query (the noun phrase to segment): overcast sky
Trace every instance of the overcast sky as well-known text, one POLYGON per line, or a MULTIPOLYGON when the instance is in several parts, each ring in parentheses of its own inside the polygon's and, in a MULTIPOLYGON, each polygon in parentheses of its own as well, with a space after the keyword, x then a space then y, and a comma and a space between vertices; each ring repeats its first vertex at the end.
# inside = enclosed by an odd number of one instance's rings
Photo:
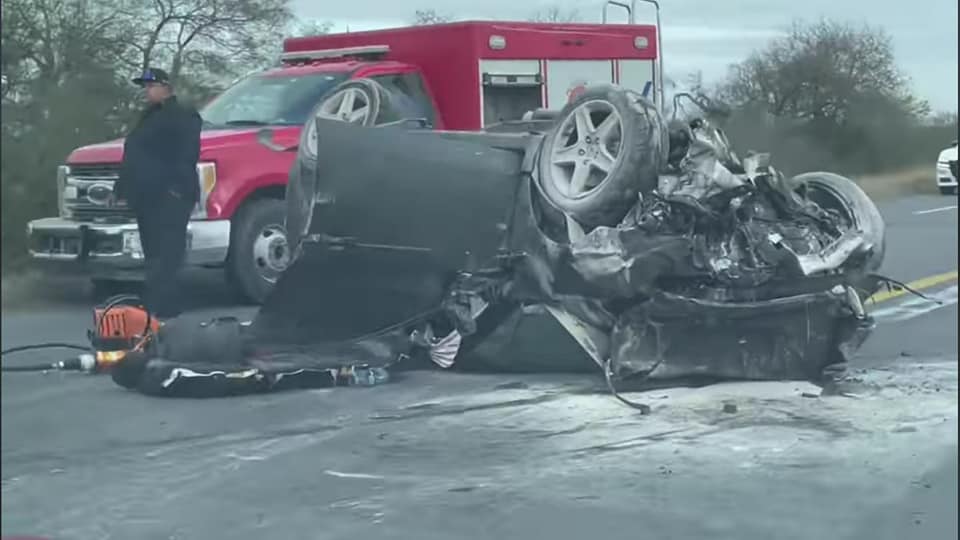
MULTIPOLYGON (((664 65, 667 76, 679 78, 700 69, 708 81, 715 81, 725 73, 727 65, 743 58, 753 49, 762 46, 795 18, 813 20, 822 17, 881 26, 892 35, 899 65, 912 80, 915 91, 937 110, 958 111, 958 0, 692 0, 660 0, 664 27, 664 65)), ((429 9, 461 19, 524 20, 540 9, 556 5, 565 10, 576 10, 587 21, 600 22, 602 1, 586 0, 558 0, 552 1, 508 0, 352 0, 341 2, 307 0, 292 0, 296 15, 305 19, 334 22, 334 31, 356 31, 409 24, 416 9, 429 9)), ((653 21, 653 10, 649 5, 638 2, 638 22, 653 21)))

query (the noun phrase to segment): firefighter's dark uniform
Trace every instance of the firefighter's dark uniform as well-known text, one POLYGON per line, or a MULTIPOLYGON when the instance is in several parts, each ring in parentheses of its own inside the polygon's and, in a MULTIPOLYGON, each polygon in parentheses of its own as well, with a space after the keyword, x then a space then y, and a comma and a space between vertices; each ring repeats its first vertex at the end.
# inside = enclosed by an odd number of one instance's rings
MULTIPOLYGON (((117 198, 126 200, 136 215, 146 269, 146 288, 144 299, 148 309, 160 319, 174 317, 181 312, 177 275, 184 262, 188 221, 200 195, 196 165, 199 158, 202 119, 196 111, 179 103, 174 95, 161 103, 149 105, 125 140, 122 167, 115 191, 117 198)), ((161 76, 164 80, 167 75, 160 71, 161 76)))

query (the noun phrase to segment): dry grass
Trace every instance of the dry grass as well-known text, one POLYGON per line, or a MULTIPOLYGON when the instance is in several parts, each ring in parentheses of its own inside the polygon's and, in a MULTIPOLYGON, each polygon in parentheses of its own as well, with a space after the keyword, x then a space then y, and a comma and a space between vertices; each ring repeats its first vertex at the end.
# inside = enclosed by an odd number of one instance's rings
POLYGON ((856 176, 852 178, 875 200, 889 199, 914 194, 938 194, 934 168, 930 166, 918 166, 896 172, 873 175, 856 176))

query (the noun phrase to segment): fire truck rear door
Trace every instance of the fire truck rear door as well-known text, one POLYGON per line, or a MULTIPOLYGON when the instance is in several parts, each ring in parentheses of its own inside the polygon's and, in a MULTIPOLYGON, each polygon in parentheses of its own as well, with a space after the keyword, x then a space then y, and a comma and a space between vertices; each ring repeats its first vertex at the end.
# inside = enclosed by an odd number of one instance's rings
POLYGON ((544 108, 559 110, 568 102, 570 93, 579 87, 585 85, 601 83, 614 83, 614 66, 612 60, 546 60, 546 98, 544 108))

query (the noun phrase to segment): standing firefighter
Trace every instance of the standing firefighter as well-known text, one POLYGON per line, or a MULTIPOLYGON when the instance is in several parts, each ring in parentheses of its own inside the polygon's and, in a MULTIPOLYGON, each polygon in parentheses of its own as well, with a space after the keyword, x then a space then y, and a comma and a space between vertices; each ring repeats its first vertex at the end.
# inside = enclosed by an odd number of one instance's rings
POLYGON ((148 68, 134 83, 144 88, 147 105, 137 123, 126 138, 120 176, 116 186, 116 196, 127 201, 136 216, 146 267, 146 289, 144 297, 147 308, 160 320, 177 316, 181 310, 177 276, 184 261, 189 218, 199 199, 199 186, 196 166, 199 158, 201 119, 196 111, 178 102, 167 73, 159 69, 148 68))

